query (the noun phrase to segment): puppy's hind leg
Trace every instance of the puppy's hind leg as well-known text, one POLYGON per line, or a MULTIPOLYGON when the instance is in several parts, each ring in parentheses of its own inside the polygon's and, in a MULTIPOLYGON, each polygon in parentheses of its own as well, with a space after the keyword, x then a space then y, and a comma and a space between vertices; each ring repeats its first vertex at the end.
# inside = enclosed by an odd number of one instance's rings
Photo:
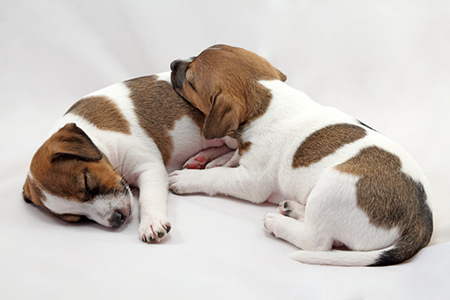
POLYGON ((264 218, 264 226, 269 232, 274 234, 275 237, 283 239, 292 244, 304 250, 317 251, 325 251, 332 250, 333 240, 325 234, 314 229, 308 224, 277 213, 267 213, 264 218))

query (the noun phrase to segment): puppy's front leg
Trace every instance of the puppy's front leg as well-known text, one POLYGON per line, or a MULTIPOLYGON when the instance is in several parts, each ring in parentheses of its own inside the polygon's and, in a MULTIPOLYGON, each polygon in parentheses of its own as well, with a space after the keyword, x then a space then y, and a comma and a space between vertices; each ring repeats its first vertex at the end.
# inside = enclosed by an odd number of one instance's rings
POLYGON ((140 219, 139 234, 143 241, 146 242, 160 241, 169 233, 171 226, 167 217, 168 178, 166 170, 162 164, 159 166, 153 166, 140 174, 138 180, 140 191, 139 199, 140 219))
POLYGON ((265 177, 254 171, 251 172, 243 166, 233 168, 221 167, 203 170, 182 170, 172 172, 169 176, 169 189, 177 194, 199 193, 205 193, 210 195, 221 194, 231 196, 256 203, 261 203, 267 200, 272 192, 272 185, 264 180, 265 177))

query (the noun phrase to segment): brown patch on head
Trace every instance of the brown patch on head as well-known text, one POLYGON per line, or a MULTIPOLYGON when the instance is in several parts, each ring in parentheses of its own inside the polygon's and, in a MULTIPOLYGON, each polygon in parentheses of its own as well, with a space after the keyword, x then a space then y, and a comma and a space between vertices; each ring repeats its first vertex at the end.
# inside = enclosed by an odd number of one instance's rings
MULTIPOLYGON (((109 161, 92 142, 88 136, 78 127, 72 123, 66 125, 50 137, 38 150, 33 157, 30 167, 30 176, 27 177, 24 187, 23 195, 26 202, 31 202, 48 210, 45 206, 45 200, 44 191, 55 196, 79 202, 85 202, 100 194, 104 195, 124 190, 122 179, 120 175, 113 167, 109 161)), ((68 215, 57 215, 67 221, 78 221, 80 216, 68 215)))
POLYGON ((427 197, 422 184, 415 181, 402 171, 402 163, 398 156, 374 146, 363 149, 353 158, 334 168, 339 171, 356 175, 360 177, 356 185, 357 199, 357 204, 368 216, 373 225, 387 229, 398 227, 401 237, 396 248, 384 254, 376 264, 383 265, 401 262, 411 257, 429 243, 433 229, 432 214, 426 201, 427 197))
POLYGON ((366 136, 366 130, 358 126, 350 124, 333 124, 325 127, 313 133, 306 138, 299 147, 294 155, 292 166, 294 168, 303 167, 307 167, 312 164, 318 162, 325 157, 333 153, 345 145, 356 141, 366 136))
POLYGON ((204 116, 195 108, 181 98, 173 89, 167 81, 159 81, 156 76, 147 76, 127 81, 126 83, 131 92, 130 96, 135 106, 135 112, 138 118, 140 125, 146 132, 156 143, 162 155, 164 163, 167 164, 171 157, 173 150, 173 143, 169 131, 173 129, 176 121, 180 120, 184 116, 190 117, 200 128, 203 126, 204 116))
POLYGON ((84 98, 75 103, 66 113, 70 113, 81 116, 102 130, 106 130, 120 132, 126 134, 131 134, 130 128, 130 124, 115 103, 111 100, 104 96, 93 96, 84 98))
POLYGON ((261 116, 266 110, 272 97, 270 91, 257 82, 261 80, 286 80, 286 76, 279 71, 263 58, 245 49, 222 45, 215 45, 205 50, 191 62, 175 61, 171 64, 172 72, 172 82, 176 91, 206 115, 204 130, 204 135, 207 139, 218 138, 228 135, 232 135, 240 126, 261 116))

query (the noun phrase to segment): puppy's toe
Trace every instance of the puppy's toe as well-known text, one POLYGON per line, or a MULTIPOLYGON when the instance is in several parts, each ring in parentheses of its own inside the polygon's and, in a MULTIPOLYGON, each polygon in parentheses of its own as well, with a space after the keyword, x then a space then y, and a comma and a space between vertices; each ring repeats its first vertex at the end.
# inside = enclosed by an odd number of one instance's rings
POLYGON ((158 214, 156 215, 150 215, 142 217, 140 223, 139 234, 143 242, 159 242, 164 239, 171 229, 171 225, 166 216, 162 214, 158 214))
POLYGON ((289 217, 299 220, 303 219, 304 218, 305 210, 305 206, 295 201, 287 200, 282 202, 281 202, 278 207, 278 212, 283 215, 289 217))

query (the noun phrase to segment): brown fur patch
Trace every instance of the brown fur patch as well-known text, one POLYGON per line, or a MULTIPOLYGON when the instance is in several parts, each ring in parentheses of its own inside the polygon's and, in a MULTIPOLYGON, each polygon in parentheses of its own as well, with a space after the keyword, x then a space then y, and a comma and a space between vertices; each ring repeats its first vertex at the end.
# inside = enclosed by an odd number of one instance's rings
POLYGON ((147 76, 127 81, 126 83, 131 92, 130 96, 134 104, 136 112, 140 125, 146 132, 156 143, 162 155, 164 163, 167 164, 171 157, 173 150, 173 142, 169 133, 175 126, 175 122, 185 116, 190 117, 200 128, 203 126, 204 118, 200 111, 190 105, 185 101, 174 91, 169 83, 165 81, 158 81, 156 76, 147 76))
POLYGON ((101 155, 98 149, 81 129, 72 124, 67 124, 48 139, 38 150, 35 154, 30 165, 30 169, 33 179, 28 177, 24 187, 24 194, 34 203, 45 208, 42 204, 45 200, 43 196, 42 189, 51 194, 56 196, 80 202, 88 201, 98 194, 107 194, 123 190, 121 183, 122 179, 120 175, 114 168, 106 157, 101 155), (78 150, 73 147, 73 143, 77 145, 78 150))
POLYGON ((130 128, 130 124, 115 103, 111 100, 104 96, 94 96, 90 97, 84 98, 74 104, 66 113, 72 113, 83 117, 101 129, 106 130, 119 132, 127 134, 131 134, 130 128))
POLYGON ((350 124, 333 124, 325 127, 313 133, 306 138, 299 147, 294 155, 292 166, 293 168, 306 167, 314 163, 318 162, 325 157, 333 153, 345 145, 356 141, 366 136, 366 130, 358 126, 350 124))
POLYGON ((42 206, 42 202, 44 197, 42 191, 39 187, 35 180, 27 176, 23 189, 23 194, 25 201, 30 202, 36 204, 34 205, 42 206))
POLYGON ((252 144, 250 141, 244 142, 240 139, 238 141, 238 149, 239 149, 238 153, 241 157, 242 156, 244 152, 249 151, 252 144))
POLYGON ((191 62, 179 62, 173 64, 172 80, 175 90, 179 93, 207 116, 205 121, 204 132, 205 137, 209 139, 222 137, 226 135, 231 136, 249 122, 259 117, 266 111, 272 97, 270 91, 256 81, 261 80, 271 80, 276 79, 286 81, 286 76, 279 71, 263 58, 247 50, 224 45, 216 45, 207 49, 191 62))
POLYGON ((372 146, 361 150, 355 157, 335 167, 339 171, 356 175, 360 177, 356 185, 357 195, 357 204, 368 216, 373 225, 387 229, 397 226, 402 237, 398 243, 397 247, 383 256, 376 265, 382 265, 401 262, 412 257, 415 253, 428 244, 433 230, 432 215, 426 200, 427 196, 421 183, 415 181, 401 170, 402 164, 399 157, 376 146, 372 146))

